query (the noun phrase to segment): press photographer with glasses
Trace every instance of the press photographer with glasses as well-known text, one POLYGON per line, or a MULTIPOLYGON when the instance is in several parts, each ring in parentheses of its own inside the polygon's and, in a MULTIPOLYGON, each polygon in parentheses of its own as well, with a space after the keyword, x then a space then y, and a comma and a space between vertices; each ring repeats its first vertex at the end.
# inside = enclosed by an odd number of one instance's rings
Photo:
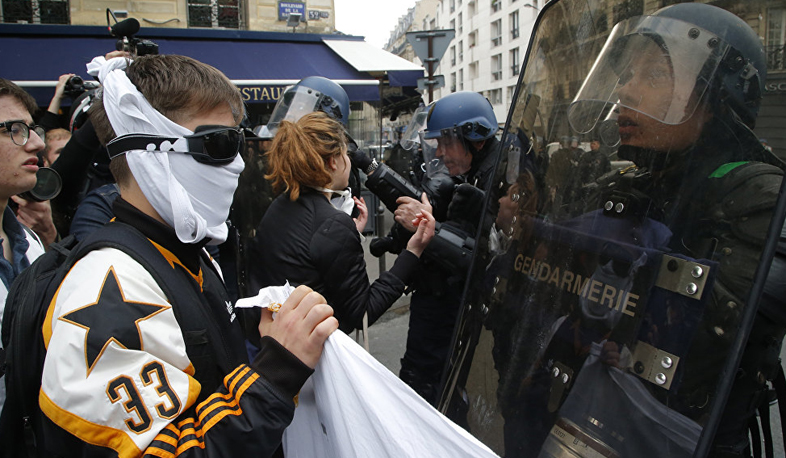
MULTIPOLYGON (((33 125, 32 116, 37 108, 34 99, 14 83, 0 78, 0 208, 0 237, 2 241, 2 256, 0 265, 0 324, 5 307, 5 302, 10 285, 19 273, 45 251, 41 241, 32 231, 21 224, 12 210, 8 206, 9 199, 19 194, 30 190, 35 186, 38 160, 37 153, 44 149, 43 130, 39 127, 33 125)), ((5 400, 5 382, 0 377, 0 411, 5 400)), ((4 361, 4 350, 0 349, 0 362, 4 361)))
POLYGON ((281 307, 275 320, 267 309, 259 320, 245 327, 256 335, 243 335, 241 312, 234 309, 216 265, 203 250, 206 244, 221 244, 227 237, 226 219, 244 160, 238 154, 245 142, 238 126, 245 114, 242 100, 235 86, 217 69, 184 56, 151 54, 129 62, 125 59, 94 59, 103 88, 102 98, 91 107, 90 116, 98 136, 111 155, 110 167, 121 193, 113 205, 114 220, 79 243, 91 245, 97 238, 120 232, 129 236, 115 245, 89 251, 67 273, 49 307, 42 334, 47 345, 39 402, 43 416, 37 436, 39 452, 47 456, 269 456, 279 446, 284 428, 292 421, 295 405, 293 400, 319 360, 326 338, 339 326, 324 298, 306 287, 297 288, 281 307), (254 339, 261 350, 253 362, 248 362, 243 339, 254 339))

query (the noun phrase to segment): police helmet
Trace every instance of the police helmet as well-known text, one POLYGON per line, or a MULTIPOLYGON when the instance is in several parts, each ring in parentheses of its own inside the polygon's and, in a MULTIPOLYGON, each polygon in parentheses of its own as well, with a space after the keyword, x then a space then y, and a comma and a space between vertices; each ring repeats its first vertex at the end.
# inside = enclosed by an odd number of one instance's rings
MULTIPOLYGON (((729 47, 718 67, 710 99, 725 104, 737 114, 749 127, 753 128, 763 93, 767 69, 766 55, 761 41, 754 30, 741 18, 722 8, 702 3, 683 3, 662 8, 653 15, 657 17, 667 17, 691 23, 723 40, 729 47)), ((697 46, 704 44, 698 42, 697 46)))
POLYGON ((454 135, 470 141, 480 141, 488 139, 495 135, 499 127, 492 106, 486 98, 475 92, 457 92, 448 95, 433 103, 429 109, 426 128, 424 132, 424 139, 434 139, 448 135, 454 135))
POLYGON ((281 96, 274 109, 267 127, 274 134, 282 120, 295 122, 308 113, 319 111, 324 112, 334 119, 340 122, 346 127, 349 121, 350 107, 349 97, 340 85, 326 78, 318 76, 312 76, 301 79, 297 84, 286 89, 281 96))
POLYGON ((766 76, 766 59, 762 45, 756 34, 742 19, 719 7, 701 3, 682 3, 660 9, 652 15, 626 19, 615 26, 589 74, 568 110, 568 120, 575 131, 582 134, 590 132, 619 105, 639 112, 665 124, 678 125, 689 119, 700 105, 706 101, 715 114, 721 116, 730 110, 746 125, 753 127, 757 115, 766 76), (673 88, 672 98, 654 106, 638 106, 635 99, 626 100, 620 99, 620 90, 637 72, 637 61, 641 59, 642 51, 656 47, 669 60, 670 74, 660 71, 638 75, 637 78, 646 78, 653 87, 664 84, 667 78, 673 88))

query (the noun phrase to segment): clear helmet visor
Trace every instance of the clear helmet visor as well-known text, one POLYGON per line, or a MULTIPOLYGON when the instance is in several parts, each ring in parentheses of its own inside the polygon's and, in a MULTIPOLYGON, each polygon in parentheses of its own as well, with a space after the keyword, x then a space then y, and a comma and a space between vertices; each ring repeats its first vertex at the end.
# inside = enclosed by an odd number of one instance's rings
POLYGON ((269 131, 273 136, 277 131, 281 121, 297 122, 302 117, 307 114, 318 111, 322 96, 319 92, 303 87, 294 86, 286 89, 278 101, 267 125, 269 131))
POLYGON ((675 125, 683 123, 692 116, 705 95, 719 64, 730 47, 717 36, 692 24, 670 18, 646 16, 626 19, 615 26, 568 110, 568 119, 572 128, 579 133, 589 133, 598 126, 607 129, 609 124, 615 124, 616 114, 621 107, 635 111, 664 124, 675 125))
POLYGON ((453 129, 444 129, 439 137, 434 137, 434 132, 429 133, 425 131, 421 132, 420 139, 422 147, 426 174, 432 178, 439 175, 456 176, 463 174, 468 170, 472 157, 469 153, 469 149, 465 139, 453 129))
POLYGON ((417 149, 421 142, 420 135, 425 129, 428 116, 428 107, 423 106, 417 108, 400 141, 400 145, 407 150, 413 150, 417 149))

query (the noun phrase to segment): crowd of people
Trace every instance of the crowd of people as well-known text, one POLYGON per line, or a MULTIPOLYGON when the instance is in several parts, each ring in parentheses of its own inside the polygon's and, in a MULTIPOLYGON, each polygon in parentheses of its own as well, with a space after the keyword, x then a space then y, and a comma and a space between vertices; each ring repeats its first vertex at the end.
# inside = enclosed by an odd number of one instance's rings
MULTIPOLYGON (((391 170, 358 149, 348 130, 350 102, 340 85, 321 77, 310 77, 284 92, 269 124, 252 135, 241 126, 246 114, 240 94, 223 72, 191 58, 177 55, 130 56, 119 50, 94 59, 87 67, 103 86, 77 128, 60 126, 59 109, 72 73, 60 76, 53 100, 40 118, 35 100, 16 84, 0 78, 0 235, 4 257, 0 262, 0 317, 12 284, 36 259, 71 233, 87 247, 62 279, 46 310, 40 333, 46 352, 40 386, 38 415, 15 424, 14 453, 30 447, 25 428, 31 428, 37 454, 48 456, 283 456, 281 436, 294 415, 299 391, 317 366, 327 339, 336 330, 348 333, 372 324, 404 293, 411 293, 409 330, 399 378, 435 407, 445 387, 476 241, 487 245, 485 275, 495 276, 482 324, 494 334, 493 351, 508 456, 523 456, 547 443, 558 416, 568 418, 569 390, 549 394, 555 362, 568 355, 570 370, 581 371, 591 344, 604 343, 604 365, 618 367, 624 345, 611 339, 623 316, 581 300, 574 307, 551 303, 540 312, 536 299, 547 296, 532 269, 555 254, 536 235, 547 223, 553 232, 592 231, 601 208, 588 209, 613 168, 599 138, 590 136, 589 152, 580 149, 580 136, 564 136, 556 153, 527 156, 527 141, 512 130, 500 141, 498 121, 488 100, 476 92, 456 92, 429 104, 414 153, 423 155, 418 194, 395 198, 394 265, 372 282, 367 276, 362 237, 370 213, 359 193, 359 171, 371 182, 390 180, 391 170), (234 308, 237 298, 288 282, 297 288, 276 310, 234 308), (49 202, 26 198, 42 167, 50 167, 62 177, 61 194, 49 202), (231 261, 217 247, 227 247, 233 202, 255 215, 240 223, 231 261), (527 278, 507 284, 511 257, 533 249, 527 278), (253 189, 269 188, 276 197, 259 204, 253 194, 235 193, 245 168, 253 189), (538 333, 544 344, 539 354, 516 339, 528 331, 538 333), (515 294, 500 298, 496 288, 523 291, 532 286, 526 311, 515 294), (516 171, 496 186, 502 165, 516 171), (532 422, 540 412, 547 421, 532 422)), ((698 196, 767 156, 749 143, 706 161, 707 152, 746 137, 757 114, 748 101, 732 108, 685 96, 678 123, 662 105, 677 83, 663 80, 676 57, 647 39, 621 41, 630 68, 661 66, 659 74, 639 72, 619 84, 618 122, 622 153, 641 169, 620 171, 615 180, 638 179, 654 171, 645 219, 626 208, 639 224, 651 217, 676 232, 689 217, 708 210, 678 197, 685 169, 706 178, 687 187, 698 196), (656 155, 662 150, 681 152, 665 159, 656 155)), ((613 65, 593 67, 570 115, 573 130, 579 131, 588 92, 610 78, 613 65)), ((593 276, 632 278, 647 258, 628 258, 624 275, 609 248, 593 276)), ((691 418, 705 415, 689 400, 676 396, 674 410, 691 418)), ((448 401, 450 417, 466 427, 467 404, 448 401)), ((738 301, 746 294, 732 285, 717 302, 738 301)), ((658 232, 645 249, 668 249, 658 232)), ((743 433, 727 422, 720 426, 738 441, 743 433)), ((0 431, 15 421, 4 408, 0 431)), ((697 343, 716 342, 715 336, 697 334, 697 343)), ((780 175, 779 165, 770 160, 769 175, 780 175)), ((701 394, 708 382, 693 374, 701 394)), ((629 440, 622 449, 635 451, 639 444, 629 440)), ((747 408, 731 404, 739 415, 749 415, 747 408)), ((3 382, 0 386, 0 409, 5 398, 3 382)), ((735 386, 747 397, 751 389, 735 386)), ((625 239, 633 247, 645 242, 625 239)))

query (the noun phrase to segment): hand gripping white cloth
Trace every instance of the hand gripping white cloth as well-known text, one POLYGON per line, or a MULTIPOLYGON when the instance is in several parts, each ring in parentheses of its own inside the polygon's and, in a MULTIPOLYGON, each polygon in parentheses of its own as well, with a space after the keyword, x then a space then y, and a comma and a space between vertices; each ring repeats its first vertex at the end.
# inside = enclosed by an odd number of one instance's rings
MULTIPOLYGON (((285 431, 283 441, 285 455, 289 458, 408 458, 454 458, 458 457, 487 458, 498 457, 489 448, 435 409, 343 332, 337 331, 329 337, 315 372, 301 389, 293 422, 285 431)), ((274 295, 261 290, 257 304, 266 308, 274 295)))

